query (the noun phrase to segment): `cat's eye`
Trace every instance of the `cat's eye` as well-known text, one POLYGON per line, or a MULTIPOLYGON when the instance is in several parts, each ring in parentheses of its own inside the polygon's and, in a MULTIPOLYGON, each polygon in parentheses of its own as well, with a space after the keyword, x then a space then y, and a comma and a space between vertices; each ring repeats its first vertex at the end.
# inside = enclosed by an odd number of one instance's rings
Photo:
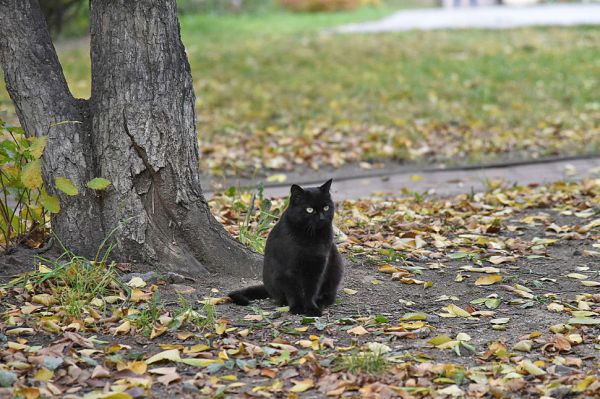
POLYGON ((327 211, 331 208, 328 206, 324 206, 323 210, 326 211, 327 211))
POLYGON ((310 207, 306 208, 307 213, 311 214, 312 213, 314 212, 314 209, 310 207))

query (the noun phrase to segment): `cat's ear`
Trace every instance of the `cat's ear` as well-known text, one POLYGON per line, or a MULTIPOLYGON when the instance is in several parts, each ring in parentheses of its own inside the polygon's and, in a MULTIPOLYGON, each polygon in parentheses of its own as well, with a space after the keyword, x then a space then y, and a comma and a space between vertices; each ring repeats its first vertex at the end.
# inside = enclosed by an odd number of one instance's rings
POLYGON ((319 187, 319 189, 323 192, 329 192, 332 182, 333 179, 329 179, 329 180, 319 187))
POLYGON ((294 184, 291 187, 291 196, 294 197, 304 194, 304 189, 298 185, 294 184))

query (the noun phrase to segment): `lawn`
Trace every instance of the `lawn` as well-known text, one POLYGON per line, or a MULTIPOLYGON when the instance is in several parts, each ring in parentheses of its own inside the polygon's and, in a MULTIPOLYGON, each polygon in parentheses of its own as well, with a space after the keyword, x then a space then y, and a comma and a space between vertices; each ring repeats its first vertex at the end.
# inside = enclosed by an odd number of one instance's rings
MULTIPOLYGON (((545 28, 498 31, 452 31, 418 32, 372 35, 336 35, 327 33, 326 28, 344 23, 379 18, 407 2, 390 2, 379 8, 367 7, 358 11, 329 14, 292 14, 270 8, 244 15, 188 15, 181 18, 182 35, 191 63, 197 98, 198 125, 203 167, 215 174, 268 174, 272 171, 342 165, 351 162, 401 161, 458 163, 596 152, 600 146, 600 56, 600 29, 591 27, 573 28, 545 28)), ((89 97, 90 85, 87 40, 80 39, 61 42, 58 47, 68 81, 76 96, 89 97)), ((15 120, 7 94, 2 87, 0 91, 0 116, 15 120)))

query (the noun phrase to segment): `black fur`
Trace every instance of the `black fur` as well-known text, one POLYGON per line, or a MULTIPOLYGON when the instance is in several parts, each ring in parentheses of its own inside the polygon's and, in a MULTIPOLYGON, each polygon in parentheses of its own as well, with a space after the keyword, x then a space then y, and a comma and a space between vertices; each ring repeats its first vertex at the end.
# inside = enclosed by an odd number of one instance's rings
POLYGON ((271 231, 266 242, 263 270, 263 285, 250 287, 230 293, 229 297, 238 305, 247 305, 251 299, 273 298, 279 305, 288 305, 292 313, 313 316, 321 316, 323 308, 334 303, 338 287, 343 275, 343 261, 334 243, 332 222, 334 214, 334 204, 330 195, 331 179, 321 186, 304 189, 297 185, 292 185, 289 205, 278 222, 271 231), (307 212, 307 208, 312 208, 312 213, 307 212), (328 211, 323 209, 329 207, 328 211))

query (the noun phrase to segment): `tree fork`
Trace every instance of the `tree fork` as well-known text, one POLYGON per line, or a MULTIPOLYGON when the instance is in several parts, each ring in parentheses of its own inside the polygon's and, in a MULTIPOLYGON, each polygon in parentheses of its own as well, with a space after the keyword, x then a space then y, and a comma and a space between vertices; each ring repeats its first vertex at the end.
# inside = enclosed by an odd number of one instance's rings
POLYGON ((113 185, 98 196, 86 188, 82 196, 69 197, 59 194, 63 211, 52 220, 54 229, 65 245, 91 257, 106 233, 121 225, 112 237, 116 245, 115 255, 119 260, 144 263, 161 270, 171 270, 193 274, 209 271, 240 275, 257 275, 261 258, 233 239, 212 216, 200 187, 198 165, 199 155, 195 122, 195 100, 190 69, 180 35, 175 0, 102 1, 92 0, 90 4, 92 95, 89 101, 76 100, 71 96, 38 6, 34 0, 0 0, 3 24, 7 32, 2 33, 0 53, 9 91, 18 109, 18 115, 28 135, 39 134, 40 127, 66 120, 75 120, 82 123, 53 126, 44 158, 45 182, 49 188, 56 176, 69 177, 80 189, 91 178, 99 176, 109 179, 113 185), (71 138, 68 146, 62 141, 65 137, 71 138))

